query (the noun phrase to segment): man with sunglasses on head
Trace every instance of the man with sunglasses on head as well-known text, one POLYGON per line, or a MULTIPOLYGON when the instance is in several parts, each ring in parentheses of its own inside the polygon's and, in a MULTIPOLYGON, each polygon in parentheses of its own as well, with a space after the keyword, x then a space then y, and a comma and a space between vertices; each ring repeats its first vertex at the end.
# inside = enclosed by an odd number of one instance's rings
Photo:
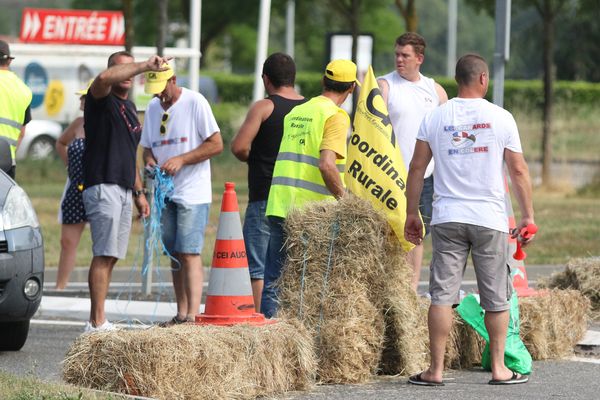
POLYGON ((142 62, 135 62, 130 52, 120 51, 111 55, 108 60, 108 68, 99 74, 88 89, 84 111, 84 127, 86 134, 86 144, 83 157, 83 177, 84 185, 83 200, 91 231, 93 246, 93 254, 88 277, 91 303, 90 320, 86 325, 85 332, 114 329, 113 325, 106 320, 104 307, 113 268, 118 259, 123 259, 126 255, 132 220, 132 197, 139 214, 143 217, 149 216, 149 207, 142 190, 142 183, 136 168, 136 150, 142 133, 135 106, 128 98, 134 76, 147 71, 161 71, 167 59, 155 55, 142 62))
POLYGON ((163 172, 173 176, 174 192, 166 201, 166 206, 162 213, 162 240, 167 250, 174 259, 171 263, 173 282, 177 305, 177 315, 160 325, 165 327, 194 320, 195 316, 199 311, 203 284, 203 269, 201 257, 205 228, 208 222, 210 204, 212 199, 210 159, 223 151, 223 143, 219 129, 207 100, 199 93, 177 86, 177 79, 171 66, 165 64, 165 70, 160 72, 146 72, 145 92, 155 96, 148 105, 145 116, 141 144, 144 149, 143 156, 147 167, 154 168, 157 164, 163 172))

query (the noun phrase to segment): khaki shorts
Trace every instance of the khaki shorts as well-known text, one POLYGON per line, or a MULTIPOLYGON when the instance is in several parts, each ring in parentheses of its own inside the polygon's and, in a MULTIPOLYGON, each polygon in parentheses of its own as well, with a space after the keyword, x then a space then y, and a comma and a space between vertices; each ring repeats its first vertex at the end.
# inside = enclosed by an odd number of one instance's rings
POLYGON ((510 268, 507 262, 507 233, 471 224, 457 223, 452 222, 432 226, 432 241, 433 251, 430 276, 430 287, 431 303, 435 305, 451 305, 459 303, 459 292, 469 252, 473 261, 482 308, 487 311, 504 311, 510 308, 509 300, 512 294, 512 284, 510 276, 510 268))

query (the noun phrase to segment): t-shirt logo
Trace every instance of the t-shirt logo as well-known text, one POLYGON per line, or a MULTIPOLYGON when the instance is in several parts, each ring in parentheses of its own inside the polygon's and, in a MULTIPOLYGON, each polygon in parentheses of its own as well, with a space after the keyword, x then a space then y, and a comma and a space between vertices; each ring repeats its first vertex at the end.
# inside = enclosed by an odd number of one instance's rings
POLYGON ((472 133, 464 131, 456 131, 452 133, 452 138, 451 142, 454 147, 460 148, 472 146, 476 140, 476 136, 472 133))
POLYGON ((450 134, 449 139, 453 148, 448 149, 448 154, 451 155, 478 153, 488 153, 488 146, 473 146, 477 140, 477 135, 483 131, 481 130, 486 130, 491 129, 491 123, 477 123, 475 124, 468 124, 456 126, 448 125, 450 126, 444 126, 444 131, 450 134))

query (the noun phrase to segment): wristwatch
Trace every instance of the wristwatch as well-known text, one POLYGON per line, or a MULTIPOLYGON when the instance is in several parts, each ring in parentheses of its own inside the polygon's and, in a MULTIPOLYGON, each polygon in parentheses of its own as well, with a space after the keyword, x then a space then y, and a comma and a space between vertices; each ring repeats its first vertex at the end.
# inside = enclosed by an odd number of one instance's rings
POLYGON ((140 190, 133 190, 132 194, 133 194, 134 197, 138 197, 147 193, 145 188, 140 190))

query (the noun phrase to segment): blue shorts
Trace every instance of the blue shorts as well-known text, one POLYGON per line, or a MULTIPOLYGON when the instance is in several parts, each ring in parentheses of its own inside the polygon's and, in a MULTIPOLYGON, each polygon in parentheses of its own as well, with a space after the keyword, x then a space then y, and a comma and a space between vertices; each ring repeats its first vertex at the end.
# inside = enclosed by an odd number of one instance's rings
POLYGON ((115 184, 98 184, 85 189, 82 195, 84 206, 90 225, 93 247, 93 256, 107 256, 122 259, 126 257, 132 221, 132 198, 131 191, 115 184))
POLYGON ((168 252, 172 254, 178 253, 189 254, 200 254, 202 250, 205 230, 209 217, 210 203, 198 204, 183 204, 167 200, 163 211, 161 220, 162 226, 162 240, 168 252))
POLYGON ((248 203, 244 220, 243 233, 250 274, 251 279, 264 279, 264 274, 265 264, 270 236, 269 219, 265 216, 267 201, 256 201, 248 203))
POLYGON ((419 208, 425 228, 425 235, 429 234, 430 230, 430 224, 432 216, 432 208, 434 188, 433 175, 432 175, 427 178, 425 178, 419 204, 419 208))

